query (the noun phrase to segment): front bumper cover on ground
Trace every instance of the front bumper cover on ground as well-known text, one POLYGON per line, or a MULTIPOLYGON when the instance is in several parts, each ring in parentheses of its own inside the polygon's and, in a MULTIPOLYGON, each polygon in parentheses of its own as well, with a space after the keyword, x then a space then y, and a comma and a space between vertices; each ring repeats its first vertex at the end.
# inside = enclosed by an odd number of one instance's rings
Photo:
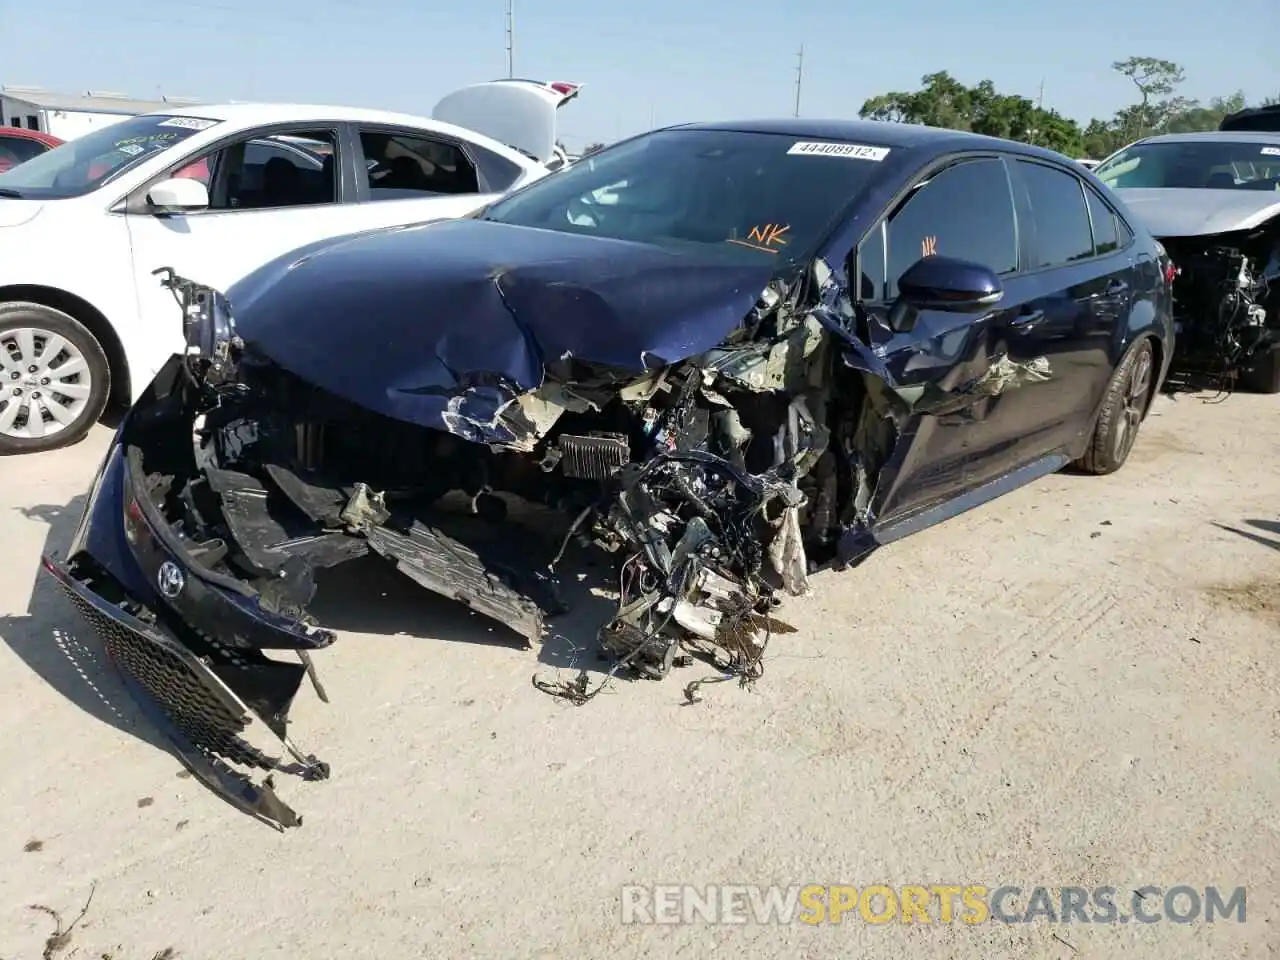
POLYGON ((283 719, 308 668, 304 649, 328 645, 333 636, 260 609, 254 601, 209 583, 164 542, 172 537, 147 516, 151 511, 145 497, 134 496, 128 459, 117 440, 92 488, 83 519, 64 561, 46 555, 42 563, 100 638, 108 656, 143 715, 163 732, 180 760, 201 781, 238 808, 279 829, 300 824, 300 818, 273 793, 272 772, 295 774, 306 780, 326 780, 330 770, 325 763, 299 750, 288 737, 283 719), (296 649, 303 662, 294 664, 268 659, 261 649, 296 649), (176 596, 165 597, 180 583, 176 596))

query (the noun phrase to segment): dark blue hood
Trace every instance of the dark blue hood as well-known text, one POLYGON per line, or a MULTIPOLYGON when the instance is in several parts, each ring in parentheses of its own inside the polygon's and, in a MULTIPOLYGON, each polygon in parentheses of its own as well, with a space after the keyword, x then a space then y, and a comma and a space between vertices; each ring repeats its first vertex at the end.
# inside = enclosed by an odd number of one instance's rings
POLYGON ((265 265, 227 291, 236 327, 249 349, 317 386, 385 415, 433 427, 444 427, 443 415, 466 396, 468 419, 484 418, 513 395, 536 388, 543 381, 545 364, 567 357, 636 374, 711 350, 741 325, 773 275, 773 263, 735 263, 734 254, 711 247, 693 252, 476 220, 457 220, 384 230, 315 243, 265 265))

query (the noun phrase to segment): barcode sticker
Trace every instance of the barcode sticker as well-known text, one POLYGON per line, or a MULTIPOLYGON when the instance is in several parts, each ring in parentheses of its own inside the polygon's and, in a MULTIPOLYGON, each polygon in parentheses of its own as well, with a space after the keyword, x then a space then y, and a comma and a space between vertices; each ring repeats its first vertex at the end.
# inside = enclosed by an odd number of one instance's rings
POLYGON ((810 156, 827 156, 865 160, 877 162, 882 161, 890 152, 890 148, 859 144, 836 142, 810 142, 798 141, 788 150, 788 154, 810 156))

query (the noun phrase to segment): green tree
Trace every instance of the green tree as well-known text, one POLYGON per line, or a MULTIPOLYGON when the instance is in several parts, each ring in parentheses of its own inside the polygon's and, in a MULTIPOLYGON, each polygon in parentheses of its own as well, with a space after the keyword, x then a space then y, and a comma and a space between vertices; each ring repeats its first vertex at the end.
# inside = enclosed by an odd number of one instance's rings
POLYGON ((1185 79, 1185 69, 1171 61, 1153 57, 1135 56, 1112 63, 1112 69, 1129 78, 1137 88, 1141 97, 1140 102, 1128 111, 1124 118, 1126 136, 1130 140, 1143 136, 1151 129, 1158 128, 1168 119, 1169 111, 1176 108, 1175 100, 1157 100, 1169 96, 1185 79))
POLYGON ((1163 132, 1180 133, 1216 130, 1224 117, 1245 108, 1247 101, 1242 90, 1229 96, 1212 98, 1207 106, 1195 101, 1188 101, 1186 107, 1171 114, 1163 128, 1163 132))
POLYGON ((860 116, 867 119, 911 123, 967 131, 1042 145, 1060 152, 1072 154, 1081 149, 1081 133, 1075 122, 1051 110, 1042 110, 1026 97, 999 93, 990 80, 984 80, 970 89, 944 70, 923 76, 920 90, 913 92, 894 91, 869 98, 861 107, 860 116))

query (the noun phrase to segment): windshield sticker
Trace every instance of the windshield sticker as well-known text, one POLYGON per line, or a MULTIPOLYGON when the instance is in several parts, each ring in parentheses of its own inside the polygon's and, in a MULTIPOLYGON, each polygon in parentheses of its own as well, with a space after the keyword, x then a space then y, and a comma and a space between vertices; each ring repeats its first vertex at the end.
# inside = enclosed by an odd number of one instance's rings
POLYGON ((797 141, 788 151, 789 155, 830 156, 881 162, 890 153, 890 148, 858 144, 834 142, 811 142, 797 141))
POLYGON ((1268 156, 1280 156, 1280 147, 1270 146, 1266 146, 1261 149, 1261 154, 1268 156))
POLYGON ((936 255, 937 245, 937 239, 936 235, 930 235, 923 238, 921 242, 922 253, 922 257, 930 257, 936 255))
POLYGON ((185 117, 173 117, 157 124, 160 127, 173 127, 187 129, 195 131, 203 131, 215 125, 218 121, 203 118, 185 117))
POLYGON ((134 143, 128 143, 117 146, 118 151, 133 156, 137 156, 145 152, 145 148, 141 145, 134 143))
POLYGON ((122 149, 128 145, 140 145, 153 144, 158 142, 163 143, 168 143, 176 140, 179 135, 170 133, 161 133, 132 137, 119 140, 115 142, 115 148, 122 149))

